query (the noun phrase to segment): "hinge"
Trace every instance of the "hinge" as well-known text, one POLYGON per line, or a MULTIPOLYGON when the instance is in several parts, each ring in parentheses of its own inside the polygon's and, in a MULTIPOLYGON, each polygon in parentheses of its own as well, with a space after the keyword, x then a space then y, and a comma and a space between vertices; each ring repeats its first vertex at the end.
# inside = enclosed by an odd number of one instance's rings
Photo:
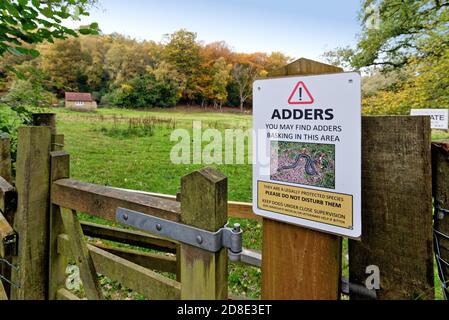
POLYGON ((242 231, 239 224, 235 224, 232 229, 227 225, 216 232, 212 232, 183 224, 163 219, 138 212, 122 208, 118 208, 116 212, 116 221, 125 225, 134 227, 141 230, 169 239, 197 247, 210 252, 217 252, 224 248, 228 248, 231 254, 238 254, 242 252, 242 231))

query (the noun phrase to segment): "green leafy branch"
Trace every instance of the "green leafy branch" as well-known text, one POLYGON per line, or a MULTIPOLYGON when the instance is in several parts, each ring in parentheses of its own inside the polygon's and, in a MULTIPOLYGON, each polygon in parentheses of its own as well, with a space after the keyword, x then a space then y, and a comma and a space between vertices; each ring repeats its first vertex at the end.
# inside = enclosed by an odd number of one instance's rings
POLYGON ((56 39, 65 39, 69 36, 78 36, 78 34, 98 34, 98 23, 93 23, 76 31, 72 29, 62 25, 63 21, 68 19, 77 20, 82 16, 87 16, 90 14, 85 10, 95 3, 95 0, 1 0, 0 5, 0 56, 7 52, 17 55, 31 55, 33 58, 39 56, 39 52, 29 46, 46 41, 52 42, 56 39))

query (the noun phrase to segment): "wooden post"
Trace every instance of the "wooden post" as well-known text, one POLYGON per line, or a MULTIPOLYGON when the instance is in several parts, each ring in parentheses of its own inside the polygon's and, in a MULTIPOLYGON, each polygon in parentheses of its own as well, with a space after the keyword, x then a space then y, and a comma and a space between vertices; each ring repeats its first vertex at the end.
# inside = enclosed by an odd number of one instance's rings
MULTIPOLYGON (((262 272, 262 299, 321 300, 336 300, 340 298, 341 258, 341 238, 339 237, 288 224, 267 219, 263 219, 263 249, 262 272)), ((305 59, 301 59, 273 73, 272 76, 285 76, 336 73, 343 72, 340 68, 305 59)))
MULTIPOLYGON (((176 279, 179 282, 183 281, 181 279, 181 244, 178 243, 176 246, 176 260, 177 262, 176 279)), ((176 200, 177 202, 181 202, 181 188, 178 188, 178 190, 176 194, 176 200)))
MULTIPOLYGON (((432 245, 432 224, 431 141, 430 121, 428 117, 403 117, 364 117, 362 124, 363 131, 362 180, 362 241, 349 241, 349 262, 350 282, 365 286, 366 279, 371 275, 366 273, 368 266, 379 266, 381 290, 376 291, 378 299, 434 299, 434 271, 432 245)), ((359 299, 356 293, 351 292, 351 299, 359 299)))
MULTIPOLYGON (((433 177, 433 193, 435 201, 435 205, 440 207, 442 209, 449 209, 449 140, 442 142, 434 143, 432 147, 433 177)), ((449 215, 446 214, 442 215, 436 219, 435 220, 435 230, 442 233, 442 234, 449 235, 449 215)), ((449 241, 445 240, 441 237, 441 241, 439 243, 440 257, 446 261, 449 261, 449 241)), ((449 267, 440 261, 439 268, 440 266, 440 271, 446 282, 449 281, 449 267)), ((448 299, 449 297, 449 283, 446 283, 446 290, 445 294, 448 299)))
MULTIPOLYGON (((220 173, 212 169, 206 168, 192 173, 182 178, 181 217, 182 223, 202 229, 214 232, 217 231, 227 223, 227 178, 220 173)), ((188 300, 222 300, 227 299, 227 249, 223 249, 217 253, 208 252, 192 246, 181 244, 181 278, 182 280, 181 299, 188 300)))
MULTIPOLYGON (((68 265, 67 258, 63 255, 58 254, 57 245, 59 235, 64 233, 64 228, 61 215, 60 208, 59 206, 51 204, 50 211, 50 215, 49 246, 50 250, 49 255, 49 300, 55 300, 58 296, 58 290, 65 287, 65 283, 66 277, 65 273, 67 265, 68 265)), ((70 177, 70 157, 68 153, 58 151, 60 152, 51 152, 50 157, 51 161, 50 190, 52 187, 52 183, 60 179, 65 179, 70 177)))
POLYGON ((65 138, 63 134, 53 134, 52 137, 52 151, 62 151, 64 150, 65 138))
POLYGON ((51 147, 51 151, 62 151, 64 148, 64 135, 60 134, 57 134, 56 121, 56 114, 52 113, 37 113, 33 115, 33 121, 32 121, 34 126, 42 126, 51 128, 52 138, 51 147))
POLYGON ((1 133, 0 136, 0 176, 4 178, 7 182, 12 183, 11 162, 11 150, 10 139, 9 135, 5 133, 1 133))
MULTIPOLYGON (((8 134, 4 133, 0 133, 0 175, 7 183, 12 184, 11 155, 11 149, 10 138, 8 134)), ((9 224, 12 224, 12 220, 15 209, 15 193, 12 189, 3 194, 3 200, 0 206, 5 216, 5 217, 9 224), (14 204, 14 209, 10 206, 14 204)), ((4 264, 0 264, 0 274, 9 279, 10 279, 11 273, 10 268, 4 264)), ((4 295, 8 297, 10 293, 10 287, 8 283, 0 281, 0 291, 4 290, 4 295)), ((10 261, 11 257, 5 257, 10 261)), ((2 295, 0 292, 0 296, 2 295)))
POLYGON ((49 158, 51 139, 51 130, 47 127, 21 127, 18 132, 17 172, 16 181, 16 186, 18 194, 18 207, 14 222, 14 229, 19 237, 18 256, 13 259, 14 263, 20 266, 20 270, 12 272, 12 281, 19 284, 20 288, 12 288, 11 296, 12 300, 43 300, 47 299, 48 275, 48 223, 49 195, 49 158))

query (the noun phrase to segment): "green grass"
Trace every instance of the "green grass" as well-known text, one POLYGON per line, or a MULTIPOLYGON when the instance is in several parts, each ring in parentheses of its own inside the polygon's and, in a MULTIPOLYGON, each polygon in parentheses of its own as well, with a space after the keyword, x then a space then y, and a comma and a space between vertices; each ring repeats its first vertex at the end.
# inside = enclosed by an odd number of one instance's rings
POLYGON ((442 140, 449 139, 449 133, 445 131, 439 130, 433 130, 432 133, 432 140, 436 141, 438 140, 442 140))
MULTIPOLYGON (((193 121, 201 120, 204 128, 216 128, 222 131, 228 128, 252 128, 252 116, 230 113, 169 111, 163 110, 142 111, 119 109, 100 109, 95 113, 79 113, 63 109, 51 109, 58 114, 57 121, 58 131, 65 135, 65 148, 71 155, 71 177, 81 181, 116 187, 175 195, 180 185, 180 177, 205 166, 201 165, 175 165, 170 162, 170 151, 175 142, 169 141, 173 127, 191 130, 193 121), (160 119, 150 131, 144 128, 130 130, 128 118, 137 118, 160 119)), ((213 166, 228 176, 229 200, 248 202, 252 202, 252 174, 251 165, 223 165, 213 166)), ((260 297, 261 289, 261 272, 258 268, 229 264, 229 285, 231 293, 256 298, 260 297)), ((260 223, 251 221, 232 219, 241 223, 245 232, 243 246, 261 251, 262 227, 260 223)), ((348 265, 345 257, 347 253, 347 241, 344 241, 343 274, 348 276, 348 265)), ((443 139, 449 136, 436 130, 433 134, 434 139, 443 139)), ((82 219, 103 223, 107 222, 82 214, 82 219)), ((106 279, 104 282, 114 289, 120 287, 106 279)), ((439 282, 436 282, 438 299, 442 298, 439 282)), ((130 295, 126 292, 125 297, 130 295)))
MULTIPOLYGON (((220 130, 236 127, 245 129, 251 127, 252 117, 225 113, 194 113, 158 111, 149 112, 115 109, 102 109, 96 113, 78 113, 62 109, 53 109, 58 114, 57 121, 58 132, 65 135, 65 150, 71 154, 71 178, 96 184, 175 195, 180 185, 180 177, 205 166, 203 165, 175 165, 170 162, 170 151, 176 143, 169 141, 174 122, 176 127, 191 130, 193 121, 202 120, 203 129, 216 128, 220 130), (144 128, 130 129, 128 118, 160 118, 168 121, 157 122, 151 132, 144 128)), ((212 165, 229 177, 229 200, 250 202, 252 197, 251 190, 251 165, 212 165)), ((229 264, 230 293, 256 298, 260 296, 260 269, 233 264, 229 264)), ((243 246, 261 251, 262 226, 257 222, 235 219, 230 222, 239 222, 246 231, 243 246)), ((103 223, 107 222, 82 214, 82 219, 103 223)))

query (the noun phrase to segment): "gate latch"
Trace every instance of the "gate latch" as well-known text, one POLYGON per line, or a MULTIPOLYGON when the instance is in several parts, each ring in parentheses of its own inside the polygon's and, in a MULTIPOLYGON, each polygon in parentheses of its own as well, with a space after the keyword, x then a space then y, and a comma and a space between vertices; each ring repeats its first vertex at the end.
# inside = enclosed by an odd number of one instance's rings
POLYGON ((143 231, 186 244, 197 247, 210 252, 217 252, 224 248, 228 248, 230 257, 239 255, 242 251, 242 231, 239 224, 235 224, 232 228, 226 225, 221 229, 216 232, 212 232, 183 224, 163 219, 138 212, 122 208, 118 208, 116 212, 116 221, 122 224, 129 226, 134 227, 143 231))

